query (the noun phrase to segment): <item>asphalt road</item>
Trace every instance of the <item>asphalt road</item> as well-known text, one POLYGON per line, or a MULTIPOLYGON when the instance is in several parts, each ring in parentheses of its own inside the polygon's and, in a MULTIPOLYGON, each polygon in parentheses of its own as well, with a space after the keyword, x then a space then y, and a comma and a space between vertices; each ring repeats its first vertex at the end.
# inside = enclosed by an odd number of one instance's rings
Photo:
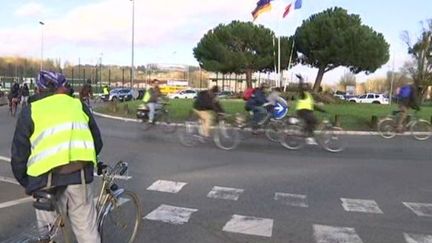
MULTIPOLYGON (((143 218, 137 242, 292 242, 297 243, 307 242, 422 243, 432 243, 432 141, 418 142, 409 137, 398 137, 389 141, 375 136, 344 136, 347 148, 344 152, 337 154, 328 153, 317 147, 307 147, 300 151, 288 151, 277 144, 273 144, 260 137, 245 141, 234 151, 221 151, 211 144, 203 144, 193 148, 186 148, 180 145, 175 135, 164 135, 158 130, 143 132, 138 124, 102 119, 97 119, 103 134, 105 146, 101 157, 105 162, 129 161, 131 179, 120 183, 140 196, 143 218)), ((0 242, 19 242, 34 231, 34 213, 29 200, 15 201, 26 197, 19 186, 6 181, 12 177, 9 162, 0 161, 0 242)), ((15 120, 7 115, 5 108, 0 108, 0 155, 8 158, 15 120)))

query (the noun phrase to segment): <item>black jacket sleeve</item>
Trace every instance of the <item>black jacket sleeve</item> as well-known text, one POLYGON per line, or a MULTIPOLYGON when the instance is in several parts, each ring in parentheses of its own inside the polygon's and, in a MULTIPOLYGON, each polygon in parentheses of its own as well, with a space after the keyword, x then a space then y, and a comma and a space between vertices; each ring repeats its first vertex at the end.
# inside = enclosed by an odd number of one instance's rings
POLYGON ((28 183, 27 168, 27 163, 31 153, 31 149, 30 136, 33 134, 34 126, 31 116, 30 106, 24 108, 20 114, 18 118, 14 135, 12 143, 11 154, 11 163, 12 171, 15 177, 20 184, 24 187, 26 187, 28 183))
POLYGON ((101 152, 103 145, 103 144, 100 131, 96 122, 92 114, 88 108, 83 102, 82 104, 83 110, 85 113, 89 118, 89 128, 90 128, 94 143, 95 149, 97 156, 101 152))

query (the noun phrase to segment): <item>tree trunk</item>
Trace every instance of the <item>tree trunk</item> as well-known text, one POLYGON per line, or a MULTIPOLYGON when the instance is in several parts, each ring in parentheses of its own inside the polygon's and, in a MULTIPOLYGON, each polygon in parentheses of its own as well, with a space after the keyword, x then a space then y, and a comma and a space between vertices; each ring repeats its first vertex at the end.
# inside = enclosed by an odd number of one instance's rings
POLYGON ((246 84, 247 88, 251 88, 252 86, 252 70, 246 70, 246 84))
POLYGON ((318 72, 315 82, 313 89, 313 92, 318 93, 320 90, 321 84, 325 71, 325 67, 320 67, 318 71, 318 72))

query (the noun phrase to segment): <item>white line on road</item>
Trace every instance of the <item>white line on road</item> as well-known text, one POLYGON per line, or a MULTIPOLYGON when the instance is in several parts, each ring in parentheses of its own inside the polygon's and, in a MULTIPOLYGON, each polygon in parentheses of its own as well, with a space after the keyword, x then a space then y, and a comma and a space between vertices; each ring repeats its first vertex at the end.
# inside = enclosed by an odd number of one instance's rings
POLYGON ((146 216, 143 218, 149 220, 160 221, 173 224, 180 225, 188 222, 190 218, 193 213, 198 211, 197 209, 185 208, 166 205, 161 205, 156 209, 154 210, 146 216))
POLYGON ((4 177, 5 176, 0 176, 0 181, 9 183, 13 184, 20 185, 14 178, 4 177))
POLYGON ((146 189, 150 191, 155 191, 171 193, 177 193, 188 183, 171 181, 161 180, 157 180, 159 181, 154 182, 151 186, 146 189))
POLYGON ((260 236, 267 237, 271 237, 273 228, 273 219, 259 218, 254 217, 237 215, 233 215, 231 220, 227 222, 223 228, 223 231, 243 234, 260 236))
POLYGON ((9 157, 1 156, 0 157, 0 161, 9 162, 10 164, 11 161, 9 157))
POLYGON ((286 205, 297 207, 301 207, 308 208, 307 197, 306 195, 296 194, 284 193, 276 192, 275 195, 274 200, 279 201, 286 205))
POLYGON ((432 204, 421 203, 403 202, 404 205, 414 212, 417 216, 428 217, 432 217, 432 204))
POLYGON ((404 237, 407 243, 432 243, 432 235, 426 235, 416 234, 412 234, 404 233, 404 237))
POLYGON ((33 198, 31 197, 27 197, 23 198, 2 203, 0 203, 0 209, 1 209, 17 205, 25 203, 32 202, 33 200, 33 198))
POLYGON ((243 189, 230 188, 224 187, 214 186, 212 190, 208 193, 207 197, 211 198, 228 200, 232 200, 237 201, 239 198, 241 193, 245 192, 244 191, 243 189))
POLYGON ((323 225, 313 225, 314 235, 314 237, 317 243, 362 243, 361 239, 357 234, 354 228, 342 227, 338 227, 323 225))
POLYGON ((352 212, 370 213, 379 214, 383 214, 382 210, 378 207, 378 205, 374 200, 370 200, 354 199, 341 198, 343 208, 347 211, 352 212))

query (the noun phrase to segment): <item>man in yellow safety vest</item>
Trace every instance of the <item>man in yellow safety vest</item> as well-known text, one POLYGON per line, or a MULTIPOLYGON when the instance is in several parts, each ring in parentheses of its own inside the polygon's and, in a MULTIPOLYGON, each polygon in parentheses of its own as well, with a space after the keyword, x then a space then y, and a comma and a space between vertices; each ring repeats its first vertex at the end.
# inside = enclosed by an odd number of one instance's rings
MULTIPOLYGON (((25 187, 27 195, 32 195, 38 191, 47 191, 55 195, 61 211, 69 217, 77 242, 100 242, 100 237, 97 226, 96 211, 90 186, 86 186, 93 182, 93 173, 96 162, 96 157, 102 149, 102 142, 99 128, 87 107, 78 99, 73 98, 68 95, 67 82, 63 74, 45 71, 41 71, 37 83, 39 93, 33 102, 23 109, 18 119, 11 150, 12 154, 11 163, 13 174, 20 184, 25 187)), ((36 209, 36 214, 41 242, 46 242, 48 234, 48 225, 53 225, 55 218, 55 213, 36 209)))
POLYGON ((296 75, 299 79, 299 99, 297 100, 296 109, 297 116, 305 122, 306 139, 306 143, 311 145, 315 145, 317 144, 314 138, 314 133, 318 121, 313 112, 316 110, 323 112, 326 112, 320 108, 316 106, 312 94, 304 89, 306 89, 302 75, 296 75))

